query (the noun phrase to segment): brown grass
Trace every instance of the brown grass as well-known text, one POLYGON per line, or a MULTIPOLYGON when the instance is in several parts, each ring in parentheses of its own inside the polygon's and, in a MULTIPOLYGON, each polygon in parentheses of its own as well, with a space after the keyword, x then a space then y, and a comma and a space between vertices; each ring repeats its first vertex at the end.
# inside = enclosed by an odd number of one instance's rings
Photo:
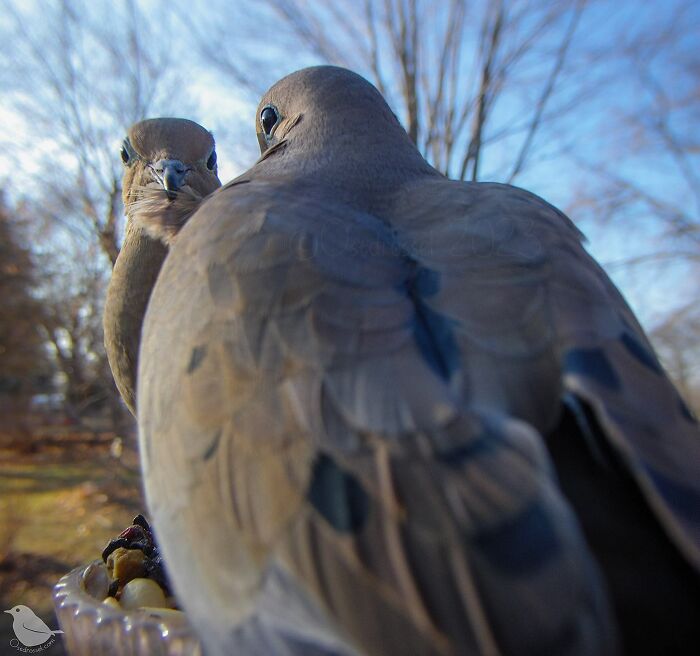
MULTIPOLYGON (((136 452, 126 448, 118 460, 109 453, 114 435, 109 433, 80 433, 68 426, 55 426, 29 436, 0 435, 0 611, 22 604, 29 606, 53 628, 58 628, 53 612, 51 589, 60 577, 74 567, 97 558, 107 541, 128 525, 135 514, 144 511, 136 452)), ((0 654, 4 654, 13 636, 10 616, 0 612, 0 654)), ((52 656, 64 653, 58 643, 47 651, 52 656)))

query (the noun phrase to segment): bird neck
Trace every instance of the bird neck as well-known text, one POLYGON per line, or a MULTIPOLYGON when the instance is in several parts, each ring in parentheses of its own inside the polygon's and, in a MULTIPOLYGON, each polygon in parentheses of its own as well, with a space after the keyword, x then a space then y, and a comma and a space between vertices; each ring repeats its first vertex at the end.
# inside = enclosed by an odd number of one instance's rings
POLYGON ((292 171, 299 182, 303 180, 327 191, 337 200, 371 211, 404 185, 419 177, 440 175, 421 155, 393 116, 377 125, 368 126, 365 118, 345 114, 342 129, 324 117, 303 118, 305 122, 285 136, 287 146, 261 161, 254 169, 254 177, 280 178, 292 171))
POLYGON ((130 410, 135 414, 136 377, 142 324, 151 293, 168 250, 162 243, 146 235, 144 231, 129 220, 127 224, 124 242, 114 267, 108 289, 103 320, 105 346, 110 366, 118 389, 130 410))

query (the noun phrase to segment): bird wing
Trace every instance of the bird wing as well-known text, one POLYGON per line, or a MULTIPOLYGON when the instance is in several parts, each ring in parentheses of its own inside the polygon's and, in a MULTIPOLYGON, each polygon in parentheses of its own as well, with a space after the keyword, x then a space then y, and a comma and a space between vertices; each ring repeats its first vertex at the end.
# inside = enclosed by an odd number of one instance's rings
POLYGON ((33 633, 42 634, 52 634, 52 631, 41 618, 34 614, 30 616, 27 612, 23 618, 22 616, 21 626, 26 630, 33 633))
POLYGON ((395 223, 403 248, 420 256, 434 278, 434 291, 424 300, 430 310, 447 318, 454 326, 464 371, 463 398, 466 403, 500 408, 505 412, 525 419, 544 432, 556 406, 553 396, 572 394, 583 401, 594 414, 613 453, 633 477, 671 539, 695 568, 700 570, 700 432, 698 424, 667 377, 641 327, 616 287, 583 247, 582 236, 567 217, 538 197, 518 188, 497 184, 467 184, 435 179, 403 191, 398 202, 395 223))
MULTIPOLYGON (((408 250, 409 229, 403 236, 373 215, 345 208, 316 187, 254 181, 214 194, 184 228, 159 277, 145 320, 139 379, 141 445, 149 507, 179 595, 211 653, 264 653, 287 654, 406 654, 457 654, 612 653, 614 640, 607 603, 598 574, 571 513, 559 491, 539 436, 530 426, 483 402, 464 403, 465 365, 459 347, 471 323, 487 316, 443 312, 441 288, 460 294, 455 280, 444 286, 434 275, 438 254, 408 250)), ((510 345, 518 356, 531 357, 520 335, 510 345)))

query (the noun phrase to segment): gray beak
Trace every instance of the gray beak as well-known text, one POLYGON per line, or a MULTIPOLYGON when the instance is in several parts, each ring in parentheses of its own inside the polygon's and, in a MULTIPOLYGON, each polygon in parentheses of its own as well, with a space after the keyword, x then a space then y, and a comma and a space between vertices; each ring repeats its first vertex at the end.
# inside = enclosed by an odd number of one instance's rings
POLYGON ((156 173, 159 177, 167 196, 172 201, 175 197, 177 192, 183 184, 188 169, 181 160, 167 159, 157 161, 153 166, 156 173))

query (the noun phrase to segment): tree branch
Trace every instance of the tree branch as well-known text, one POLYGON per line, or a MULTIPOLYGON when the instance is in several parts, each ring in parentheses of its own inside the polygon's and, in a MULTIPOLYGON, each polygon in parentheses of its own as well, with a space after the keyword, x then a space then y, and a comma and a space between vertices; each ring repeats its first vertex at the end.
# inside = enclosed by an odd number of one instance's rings
POLYGON ((536 133, 540 125, 545 109, 555 87, 558 78, 564 65, 565 59, 584 8, 585 2, 579 1, 575 7, 570 22, 561 42, 551 71, 543 87, 542 92, 536 104, 535 110, 526 135, 511 172, 507 179, 507 183, 512 183, 514 179, 523 169, 536 133))

